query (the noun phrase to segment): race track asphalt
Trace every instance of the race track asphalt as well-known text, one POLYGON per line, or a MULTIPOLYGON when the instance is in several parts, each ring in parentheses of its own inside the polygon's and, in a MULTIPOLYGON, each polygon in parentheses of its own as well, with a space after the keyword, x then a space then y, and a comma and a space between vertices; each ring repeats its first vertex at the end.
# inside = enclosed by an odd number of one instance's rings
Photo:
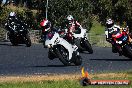
POLYGON ((128 71, 132 69, 132 60, 128 58, 123 56, 119 56, 118 54, 114 53, 111 52, 111 48, 99 47, 93 47, 94 52, 93 54, 83 53, 80 54, 83 59, 83 62, 81 66, 64 66, 57 58, 53 60, 49 60, 47 57, 47 55, 48 49, 43 48, 43 45, 41 44, 34 44, 30 47, 26 47, 25 45, 13 46, 12 46, 10 42, 0 42, 0 75, 22 75, 43 74, 48 74, 53 73, 57 74, 64 73, 62 74, 73 73, 80 73, 81 71, 81 67, 84 66, 87 71, 91 73, 100 72, 115 72, 124 71, 128 71))

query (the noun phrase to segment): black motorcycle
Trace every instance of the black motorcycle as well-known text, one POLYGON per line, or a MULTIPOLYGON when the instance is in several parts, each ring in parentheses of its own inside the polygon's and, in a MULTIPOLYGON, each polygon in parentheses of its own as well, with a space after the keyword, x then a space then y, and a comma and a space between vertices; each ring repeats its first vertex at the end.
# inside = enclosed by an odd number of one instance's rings
POLYGON ((27 24, 25 23, 17 24, 19 23, 11 22, 9 26, 8 24, 8 32, 9 30, 8 35, 9 39, 13 46, 14 45, 15 46, 19 44, 26 44, 27 47, 30 47, 31 46, 31 42, 28 30, 27 31, 28 27, 27 29, 27 24))

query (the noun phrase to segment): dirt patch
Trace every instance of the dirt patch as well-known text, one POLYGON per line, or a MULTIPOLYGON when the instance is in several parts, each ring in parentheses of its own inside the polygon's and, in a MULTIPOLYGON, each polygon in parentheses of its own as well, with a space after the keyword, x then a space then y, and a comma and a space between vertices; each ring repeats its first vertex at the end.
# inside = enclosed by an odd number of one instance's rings
POLYGON ((130 76, 126 73, 103 73, 101 74, 93 74, 92 77, 102 78, 104 79, 108 78, 106 79, 111 78, 126 78, 130 76))
POLYGON ((73 80, 74 79, 75 80, 81 78, 81 76, 79 75, 66 74, 64 75, 53 75, 49 74, 51 75, 33 75, 19 76, 0 76, 0 83, 3 82, 27 82, 40 81, 50 81, 48 80, 52 81, 65 80, 69 79, 67 80, 73 80))
MULTIPOLYGON (((77 80, 81 79, 82 75, 81 77, 81 74, 48 74, 44 75, 31 75, 17 76, 0 76, 0 83, 5 82, 14 82, 12 83, 17 82, 27 82, 42 81, 51 81, 66 80, 77 80)), ((105 74, 90 74, 89 76, 91 79, 95 77, 107 79, 110 78, 119 78, 117 77, 121 78, 125 78, 129 76, 125 73, 107 73, 105 74)))

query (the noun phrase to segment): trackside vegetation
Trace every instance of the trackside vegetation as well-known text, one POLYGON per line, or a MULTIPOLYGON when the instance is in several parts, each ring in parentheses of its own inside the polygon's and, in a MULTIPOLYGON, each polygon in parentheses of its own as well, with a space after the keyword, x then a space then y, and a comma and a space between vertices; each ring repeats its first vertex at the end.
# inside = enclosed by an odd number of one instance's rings
MULTIPOLYGON (((80 83, 81 75, 74 74, 72 76, 71 74, 69 74, 70 77, 64 75, 64 76, 59 75, 55 76, 55 74, 53 79, 52 77, 54 76, 48 76, 44 78, 41 78, 41 75, 40 78, 41 79, 43 80, 31 80, 25 79, 29 76, 25 76, 26 78, 24 79, 23 77, 16 77, 16 79, 11 76, 9 80, 6 79, 6 77, 0 78, 0 88, 84 88, 80 83), (13 78, 13 80, 11 79, 13 78), (5 81, 2 81, 3 80, 5 81)), ((89 74, 89 75, 92 81, 93 80, 110 80, 108 79, 113 80, 128 80, 132 81, 132 75, 131 71, 126 71, 128 72, 124 72, 108 73, 109 72, 103 73, 99 73, 89 74)), ((130 88, 132 87, 132 83, 129 84, 131 85, 90 85, 84 87, 86 88, 130 88)), ((29 77, 30 78, 32 79, 35 78, 34 75, 33 77, 29 77)), ((8 76, 7 77, 8 79, 8 76)))
POLYGON ((17 83, 4 83, 0 84, 0 88, 131 88, 132 85, 93 85, 85 86, 85 87, 80 85, 79 81, 76 80, 72 81, 74 80, 70 81, 72 80, 67 80, 63 81, 50 81, 36 82, 31 82, 17 83))
MULTIPOLYGON (((128 25, 130 29, 131 32, 132 28, 132 1, 130 0, 53 0, 55 1, 49 0, 48 7, 46 5, 47 1, 48 0, 6 0, 6 4, 2 4, 2 0, 0 2, 0 27, 3 27, 4 24, 10 11, 15 11, 20 17, 24 16, 22 17, 28 22, 30 26, 32 26, 31 30, 39 30, 40 28, 39 23, 40 25, 40 21, 46 17, 45 13, 46 11, 46 7, 48 8, 48 18, 52 23, 53 26, 58 26, 60 27, 65 21, 66 16, 70 14, 74 16, 74 18, 80 22, 84 28, 86 28, 89 32, 91 37, 90 38, 93 45, 109 46, 110 45, 103 40, 105 40, 103 34, 105 23, 106 19, 111 18, 115 20, 115 22, 119 23, 119 24, 124 26, 128 25), (93 18, 97 18, 96 20, 93 18), (9 1, 10 3, 7 2, 9 1), (101 33, 101 37, 100 35, 101 33), (98 39, 97 37, 98 35, 98 39)), ((1 31, 0 32, 1 35, 1 31)))

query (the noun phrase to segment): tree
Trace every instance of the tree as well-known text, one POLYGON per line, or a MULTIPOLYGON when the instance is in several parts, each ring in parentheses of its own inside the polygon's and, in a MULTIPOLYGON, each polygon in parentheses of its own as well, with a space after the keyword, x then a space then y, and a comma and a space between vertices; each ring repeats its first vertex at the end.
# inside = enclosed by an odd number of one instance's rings
POLYGON ((48 19, 52 21, 53 25, 55 25, 59 26, 63 21, 65 17, 66 19, 66 16, 70 14, 74 16, 75 18, 76 19, 85 27, 89 30, 90 30, 90 26, 88 25, 91 25, 91 21, 92 5, 90 4, 90 0, 54 0, 54 2, 51 0, 49 0, 48 16, 48 19))
POLYGON ((132 1, 130 0, 94 0, 94 3, 92 3, 94 7, 93 10, 93 14, 97 15, 99 17, 99 21, 103 24, 105 24, 105 22, 107 18, 111 18, 115 20, 115 22, 119 22, 121 26, 124 22, 127 22, 127 26, 128 24, 131 30, 132 28, 132 24, 131 26, 132 22, 132 1))
POLYGON ((0 0, 0 7, 1 5, 3 0, 0 0))

